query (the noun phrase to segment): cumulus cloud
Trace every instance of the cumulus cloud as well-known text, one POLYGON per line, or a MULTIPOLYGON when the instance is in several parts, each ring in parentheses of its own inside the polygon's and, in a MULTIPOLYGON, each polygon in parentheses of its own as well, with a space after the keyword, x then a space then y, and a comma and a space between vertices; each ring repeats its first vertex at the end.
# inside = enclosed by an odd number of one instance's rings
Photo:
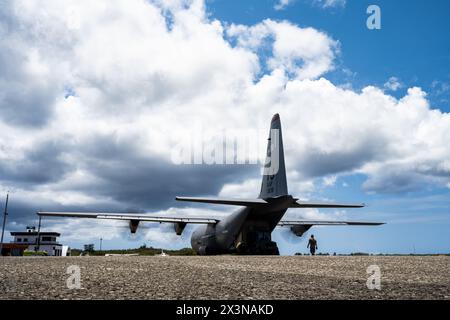
POLYGON ((301 28, 286 21, 278 22, 268 19, 262 22, 253 26, 237 25, 231 25, 227 32, 228 36, 236 39, 238 48, 242 48, 258 52, 265 50, 269 52, 265 62, 269 71, 280 70, 292 75, 298 79, 316 78, 333 69, 333 61, 338 51, 338 43, 323 33, 313 28, 301 28))
MULTIPOLYGON (((90 2, 32 1, 10 1, 0 8, 0 133, 0 190, 12 189, 19 204, 16 208, 16 219, 29 219, 36 209, 55 210, 119 210, 156 212, 180 205, 173 201, 174 195, 256 195, 259 190, 259 167, 254 165, 175 165, 171 159, 173 148, 197 126, 201 126, 205 133, 224 130, 255 128, 267 133, 270 118, 275 112, 281 113, 290 191, 294 194, 313 192, 315 179, 359 173, 367 177, 363 186, 367 192, 400 192, 432 184, 445 187, 450 184, 448 137, 450 133, 450 116, 431 107, 422 88, 409 88, 404 97, 396 99, 377 87, 369 86, 360 91, 338 87, 324 77, 332 69, 340 48, 339 42, 322 31, 301 27, 286 21, 265 20, 253 25, 229 25, 210 18, 202 1, 102 1, 90 2)), ((257 137, 262 146, 267 135, 257 137)))

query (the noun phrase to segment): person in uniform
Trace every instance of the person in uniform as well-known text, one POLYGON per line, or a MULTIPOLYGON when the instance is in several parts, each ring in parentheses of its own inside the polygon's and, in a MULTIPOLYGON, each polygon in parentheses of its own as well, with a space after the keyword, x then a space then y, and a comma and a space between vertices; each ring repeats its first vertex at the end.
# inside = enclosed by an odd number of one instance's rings
POLYGON ((318 248, 316 238, 315 240, 314 235, 311 235, 311 236, 308 242, 307 248, 311 249, 310 250, 311 255, 315 255, 315 253, 318 248))

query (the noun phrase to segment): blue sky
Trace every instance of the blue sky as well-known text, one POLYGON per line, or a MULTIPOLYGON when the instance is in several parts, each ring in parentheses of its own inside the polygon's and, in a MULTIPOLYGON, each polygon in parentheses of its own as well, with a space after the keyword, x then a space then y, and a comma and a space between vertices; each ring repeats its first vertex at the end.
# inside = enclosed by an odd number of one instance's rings
MULTIPOLYGON (((423 0, 371 1, 346 1, 345 6, 324 8, 319 5, 312 5, 313 0, 295 0, 283 10, 274 10, 274 1, 250 1, 231 1, 209 0, 207 3, 213 17, 231 23, 252 24, 267 18, 291 21, 303 27, 313 27, 323 31, 340 41, 342 50, 340 58, 342 65, 354 74, 351 78, 352 85, 357 89, 370 85, 382 86, 391 76, 399 77, 404 86, 393 94, 399 97, 404 95, 406 87, 420 86, 428 93, 434 107, 444 111, 450 111, 449 90, 441 93, 433 86, 433 82, 447 85, 450 81, 450 42, 445 35, 445 30, 450 30, 450 22, 448 15, 450 3, 444 0, 427 1, 423 0), (382 30, 370 30, 366 28, 367 6, 375 4, 381 8, 382 18, 382 30)), ((326 76, 337 83, 346 83, 349 79, 342 74, 342 69, 326 76)))
MULTIPOLYGON (((444 0, 428 1, 419 0, 413 1, 402 0, 396 1, 347 1, 345 5, 329 8, 323 8, 318 5, 311 5, 311 1, 301 0, 294 1, 283 10, 274 10, 272 1, 221 1, 213 0, 208 2, 213 17, 232 23, 251 24, 266 18, 288 20, 304 27, 313 27, 324 31, 341 42, 340 64, 351 72, 351 77, 345 74, 339 69, 325 76, 338 84, 350 82, 355 90, 370 85, 382 86, 392 76, 397 77, 402 84, 401 88, 391 94, 398 97, 403 96, 407 88, 418 85, 427 92, 432 107, 446 112, 450 111, 450 89, 439 90, 450 83, 450 43, 445 30, 450 30, 450 3, 444 0), (382 9, 382 30, 370 30, 366 28, 366 8, 373 3, 382 9)), ((373 216, 390 223, 380 228, 371 229, 347 228, 318 228, 312 231, 323 245, 321 249, 328 252, 333 252, 333 247, 338 247, 340 252, 357 251, 400 253, 419 252, 425 253, 450 252, 450 190, 425 184, 422 189, 411 192, 379 195, 360 192, 364 177, 352 176, 338 181, 334 187, 323 189, 323 194, 330 197, 349 201, 357 199, 368 204, 364 211, 364 218, 369 219, 373 216), (344 180, 351 187, 341 187, 344 180)), ((291 252, 297 249, 297 245, 289 243, 285 251, 291 252)), ((360 218, 360 210, 351 214, 352 219, 360 218)), ((299 247, 298 251, 305 252, 306 248, 299 247)))
MULTIPOLYGON (((214 130, 234 124, 238 127, 257 127, 265 132, 271 115, 276 111, 281 114, 288 155, 289 187, 295 196, 368 204, 365 209, 341 212, 323 210, 310 214, 357 220, 385 221, 386 225, 374 228, 340 227, 313 228, 303 239, 295 239, 285 230, 273 233, 283 255, 306 251, 306 237, 313 232, 319 243, 319 251, 343 253, 358 251, 377 253, 450 253, 450 174, 446 134, 450 132, 450 42, 446 32, 450 27, 450 2, 445 0, 383 1, 346 0, 326 7, 321 0, 293 0, 281 10, 275 9, 276 1, 240 1, 206 0, 205 7, 182 8, 161 4, 161 16, 137 1, 128 6, 119 3, 103 8, 80 4, 81 20, 71 13, 68 20, 77 27, 60 27, 68 8, 50 1, 42 8, 20 2, 0 8, 0 32, 5 35, 0 47, 11 59, 0 55, 0 91, 6 99, 0 100, 0 127, 5 133, 0 138, 0 191, 12 190, 8 230, 22 230, 25 225, 36 223, 34 210, 134 210, 166 214, 176 212, 211 214, 208 206, 186 207, 172 201, 175 195, 239 196, 257 194, 259 181, 257 168, 175 167, 169 161, 172 143, 194 126, 187 109, 205 126, 214 130), (313 28, 311 39, 298 39, 321 48, 308 54, 286 47, 288 54, 276 57, 275 48, 245 43, 255 25, 269 38, 283 39, 281 27, 288 25, 295 32, 313 28), (381 30, 368 30, 366 9, 371 3, 381 7, 381 30), (320 65, 319 71, 300 77, 304 68, 295 61, 320 65), (160 28, 160 18, 175 21, 176 39, 170 31, 160 28), (335 151, 334 139, 345 151, 335 151), (272 85, 260 83, 264 75, 272 85), (219 33, 214 21, 218 21, 222 29, 219 33), (326 141, 323 149, 317 141, 326 141)), ((189 230, 180 240, 168 235, 170 227, 150 226, 134 236, 98 221, 79 224, 51 220, 44 228, 63 232, 62 241, 76 248, 104 237, 103 248, 137 247, 143 244, 173 248, 189 246, 189 230)), ((213 213, 230 208, 213 207, 213 213)), ((289 215, 303 212, 290 209, 289 215)))

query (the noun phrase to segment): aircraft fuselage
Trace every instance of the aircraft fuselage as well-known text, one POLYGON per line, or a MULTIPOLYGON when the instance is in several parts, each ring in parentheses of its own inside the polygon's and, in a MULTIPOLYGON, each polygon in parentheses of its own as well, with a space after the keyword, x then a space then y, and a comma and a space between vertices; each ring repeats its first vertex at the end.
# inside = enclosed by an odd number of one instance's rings
POLYGON ((291 195, 270 199, 266 199, 270 204, 269 206, 257 207, 245 207, 241 208, 214 225, 213 224, 203 225, 197 228, 192 235, 191 240, 192 248, 200 255, 209 255, 229 253, 235 253, 247 255, 278 255, 279 253, 276 243, 272 241, 271 236, 272 232, 287 210, 292 200, 291 195))

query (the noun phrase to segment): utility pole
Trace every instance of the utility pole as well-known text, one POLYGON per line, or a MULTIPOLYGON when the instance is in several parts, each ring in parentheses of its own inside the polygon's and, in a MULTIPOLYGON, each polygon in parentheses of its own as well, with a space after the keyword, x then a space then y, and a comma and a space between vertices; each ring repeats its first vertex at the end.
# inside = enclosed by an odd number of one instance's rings
POLYGON ((3 246, 4 233, 6 222, 6 218, 8 214, 7 211, 8 202, 9 198, 9 193, 7 193, 5 205, 4 209, 4 213, 2 229, 0 244, 0 257, 2 252, 3 246))
POLYGON ((102 251, 102 240, 104 239, 100 238, 100 250, 98 251, 102 251))

